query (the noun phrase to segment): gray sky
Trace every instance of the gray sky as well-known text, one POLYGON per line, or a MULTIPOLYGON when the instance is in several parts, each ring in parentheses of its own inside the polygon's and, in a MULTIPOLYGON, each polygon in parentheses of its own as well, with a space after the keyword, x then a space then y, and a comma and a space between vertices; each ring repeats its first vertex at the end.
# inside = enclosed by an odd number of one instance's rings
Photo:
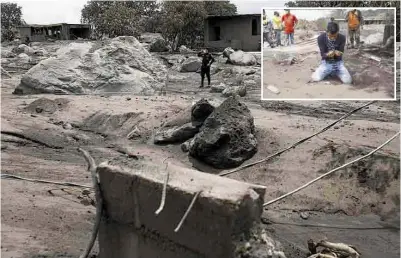
MULTIPOLYGON (((65 22, 66 23, 80 23, 81 11, 87 0, 11 0, 7 1, 17 3, 22 6, 23 18, 27 23, 36 24, 59 23, 65 22)), ((238 13, 242 14, 261 13, 261 9, 267 7, 277 7, 277 11, 283 13, 284 4, 288 1, 286 0, 231 0, 237 7, 238 13)), ((320 9, 321 10, 294 10, 293 13, 300 19, 305 19, 310 20, 329 15, 329 11, 320 9)), ((269 10, 266 14, 270 16, 274 10, 269 10)), ((3 0, 0 0, 2 2, 7 2, 3 0)))

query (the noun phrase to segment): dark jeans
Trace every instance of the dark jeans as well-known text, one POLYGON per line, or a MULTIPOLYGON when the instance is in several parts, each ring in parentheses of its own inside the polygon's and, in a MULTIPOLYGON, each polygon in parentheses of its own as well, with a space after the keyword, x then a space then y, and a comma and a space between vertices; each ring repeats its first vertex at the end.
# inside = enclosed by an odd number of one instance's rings
POLYGON ((210 66, 206 67, 203 67, 202 65, 201 70, 201 87, 205 86, 204 85, 204 82, 205 74, 208 80, 208 84, 210 87, 210 66))

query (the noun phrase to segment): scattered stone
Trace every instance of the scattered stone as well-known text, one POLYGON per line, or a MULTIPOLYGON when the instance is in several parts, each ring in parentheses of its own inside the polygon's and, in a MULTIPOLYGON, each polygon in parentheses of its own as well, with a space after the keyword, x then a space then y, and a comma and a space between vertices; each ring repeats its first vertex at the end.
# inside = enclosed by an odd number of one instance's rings
POLYGON ((69 123, 64 123, 63 126, 63 128, 67 130, 71 130, 73 128, 71 124, 69 123))
POLYGON ((280 93, 279 89, 272 85, 268 85, 266 88, 272 92, 276 94, 279 94, 280 93))
POLYGON ((38 56, 47 56, 48 54, 48 52, 46 50, 42 49, 35 49, 33 53, 33 55, 38 56))
POLYGON ((127 97, 126 100, 129 101, 132 99, 129 97, 127 97))
MULTIPOLYGON (((15 58, 16 56, 16 54, 10 51, 2 49, 1 52, 1 58, 15 58)), ((4 60, 2 60, 2 63, 4 63, 4 60)))
POLYGON ((231 47, 229 47, 225 49, 224 50, 222 54, 223 54, 223 57, 228 58, 229 58, 231 54, 235 52, 231 47))
POLYGON ((73 42, 57 51, 56 56, 43 60, 37 65, 33 67, 22 77, 21 82, 17 87, 24 94, 49 93, 61 93, 65 94, 76 93, 81 93, 119 91, 129 92, 146 95, 153 95, 165 86, 166 72, 165 66, 149 53, 136 38, 128 36, 122 36, 116 38, 105 40, 100 48, 96 42, 73 42))
POLYGON ((181 45, 179 48, 179 52, 182 53, 192 53, 193 51, 185 46, 186 45, 181 45))
POLYGON ((189 147, 189 151, 190 155, 216 168, 230 168, 238 166, 251 157, 257 152, 257 141, 254 135, 255 131, 253 118, 248 108, 235 97, 231 97, 227 99, 209 115, 200 129, 200 131, 194 138, 189 147))
POLYGON ((305 212, 300 212, 300 217, 305 220, 307 220, 309 217, 310 216, 308 212, 304 211, 305 212))
POLYGON ((20 45, 14 48, 13 51, 14 52, 18 54, 24 53, 24 54, 28 55, 32 55, 34 52, 34 50, 30 47, 24 44, 20 44, 20 45))
POLYGON ((214 110, 215 108, 205 99, 203 98, 197 102, 192 106, 191 111, 191 120, 194 125, 198 127, 199 127, 203 124, 205 120, 214 110))
POLYGON ((220 85, 212 85, 210 89, 210 92, 213 93, 221 93, 228 87, 223 83, 218 84, 220 85))
POLYGON ((183 142, 191 138, 197 133, 199 132, 199 128, 191 123, 188 123, 181 126, 177 126, 172 128, 167 128, 169 129, 162 128, 161 130, 157 131, 154 137, 154 143, 156 144, 175 143, 179 142, 183 142))
POLYGON ((167 45, 167 42, 163 39, 157 39, 157 40, 149 45, 149 52, 165 52, 169 51, 169 49, 167 45))
POLYGON ((182 64, 180 70, 180 72, 196 72, 201 66, 201 62, 199 58, 195 57, 188 57, 182 64))
POLYGON ((189 151, 190 146, 193 144, 193 139, 194 138, 190 139, 181 144, 181 150, 186 153, 186 152, 190 152, 189 151))
POLYGON ((235 65, 245 66, 249 66, 256 65, 257 63, 256 57, 253 54, 241 51, 242 50, 240 50, 233 53, 231 53, 228 59, 228 63, 235 65))
POLYGON ((231 87, 227 87, 222 93, 222 96, 225 97, 235 96, 237 95, 241 97, 244 97, 246 94, 246 87, 244 86, 229 86, 231 87))

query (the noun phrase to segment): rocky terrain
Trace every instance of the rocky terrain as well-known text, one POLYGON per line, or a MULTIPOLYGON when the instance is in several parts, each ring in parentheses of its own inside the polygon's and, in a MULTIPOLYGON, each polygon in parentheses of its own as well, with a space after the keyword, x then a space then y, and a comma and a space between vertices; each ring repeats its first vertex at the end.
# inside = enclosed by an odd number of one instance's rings
MULTIPOLYGON (((2 46, 2 81, 1 85, 2 157, 2 173, 29 178, 71 182, 90 185, 91 181, 85 161, 76 148, 81 147, 89 151, 98 163, 116 157, 128 159, 143 155, 162 160, 167 157, 178 164, 209 173, 228 171, 232 167, 257 161, 317 131, 365 102, 289 102, 260 100, 260 56, 248 55, 243 60, 254 60, 247 66, 230 64, 221 53, 213 53, 217 61, 212 66, 212 87, 200 89, 199 61, 193 52, 174 54, 131 50, 113 55, 101 56, 117 43, 87 42, 35 43, 25 56, 12 51, 15 45, 2 46), (109 88, 96 83, 103 80, 94 76, 104 74, 90 66, 96 63, 125 83, 120 93, 111 93, 109 88), (72 79, 64 81, 56 76, 64 73, 51 63, 62 62, 66 49, 79 56, 73 68, 65 68, 65 75, 73 75, 72 79), (216 160, 205 158, 210 151, 210 146, 218 147, 214 159, 226 161, 216 164, 216 160), (83 53, 73 50, 74 44, 91 44, 83 53), (49 73, 39 77, 33 71, 50 65, 49 73), (48 89, 51 84, 55 87, 34 95, 24 90, 34 88, 48 89), (130 55, 144 57, 142 64, 134 64, 130 55), (36 78, 32 85, 24 84, 27 78, 36 78), (90 63, 82 62, 88 56, 92 58, 90 63), (139 77, 141 84, 131 80, 139 77), (88 75, 83 76, 80 71, 87 71, 88 75), (43 49, 43 55, 35 53, 43 49), (88 77, 92 80, 85 84, 88 77), (141 89, 153 89, 146 92, 141 89)), ((317 182, 304 190, 266 208, 263 215, 263 229, 272 237, 280 241, 287 257, 306 257, 308 239, 326 239, 356 245, 365 257, 399 257, 399 199, 400 145, 397 139, 372 156, 317 182)), ((90 236, 94 218, 93 193, 87 193, 77 188, 37 183, 20 180, 2 179, 2 257, 78 257, 90 236)), ((269 161, 229 174, 231 178, 267 186, 265 201, 273 199, 296 188, 329 170, 367 153, 399 131, 399 101, 375 103, 349 117, 320 135, 269 161)))

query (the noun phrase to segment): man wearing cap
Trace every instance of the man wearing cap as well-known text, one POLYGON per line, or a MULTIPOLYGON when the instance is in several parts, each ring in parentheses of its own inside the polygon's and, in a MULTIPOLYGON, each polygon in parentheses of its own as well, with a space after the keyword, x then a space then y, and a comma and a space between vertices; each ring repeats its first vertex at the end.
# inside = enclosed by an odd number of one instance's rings
POLYGON ((289 9, 286 9, 286 14, 282 16, 282 21, 284 25, 284 32, 286 36, 286 40, 288 45, 294 44, 294 29, 298 21, 295 15, 291 14, 289 9))
POLYGON ((344 50, 346 42, 346 37, 339 33, 339 28, 338 24, 334 22, 330 22, 327 27, 327 32, 321 34, 317 39, 318 44, 322 60, 320 65, 317 69, 312 75, 312 81, 320 81, 326 78, 327 76, 332 75, 338 76, 344 84, 352 84, 352 78, 346 67, 344 66, 343 57, 344 50))
POLYGON ((356 48, 358 48, 360 44, 360 30, 362 26, 363 20, 363 19, 362 15, 360 11, 356 9, 353 9, 347 13, 347 15, 344 20, 348 23, 348 36, 350 40, 351 44, 350 48, 355 48, 354 43, 355 41, 356 43, 356 48))
POLYGON ((205 75, 206 75, 208 82, 208 86, 210 87, 211 80, 210 75, 210 67, 211 65, 215 60, 211 54, 209 53, 208 49, 205 49, 198 53, 198 57, 202 57, 201 72, 201 84, 200 88, 202 88, 204 87, 204 83, 205 75))

